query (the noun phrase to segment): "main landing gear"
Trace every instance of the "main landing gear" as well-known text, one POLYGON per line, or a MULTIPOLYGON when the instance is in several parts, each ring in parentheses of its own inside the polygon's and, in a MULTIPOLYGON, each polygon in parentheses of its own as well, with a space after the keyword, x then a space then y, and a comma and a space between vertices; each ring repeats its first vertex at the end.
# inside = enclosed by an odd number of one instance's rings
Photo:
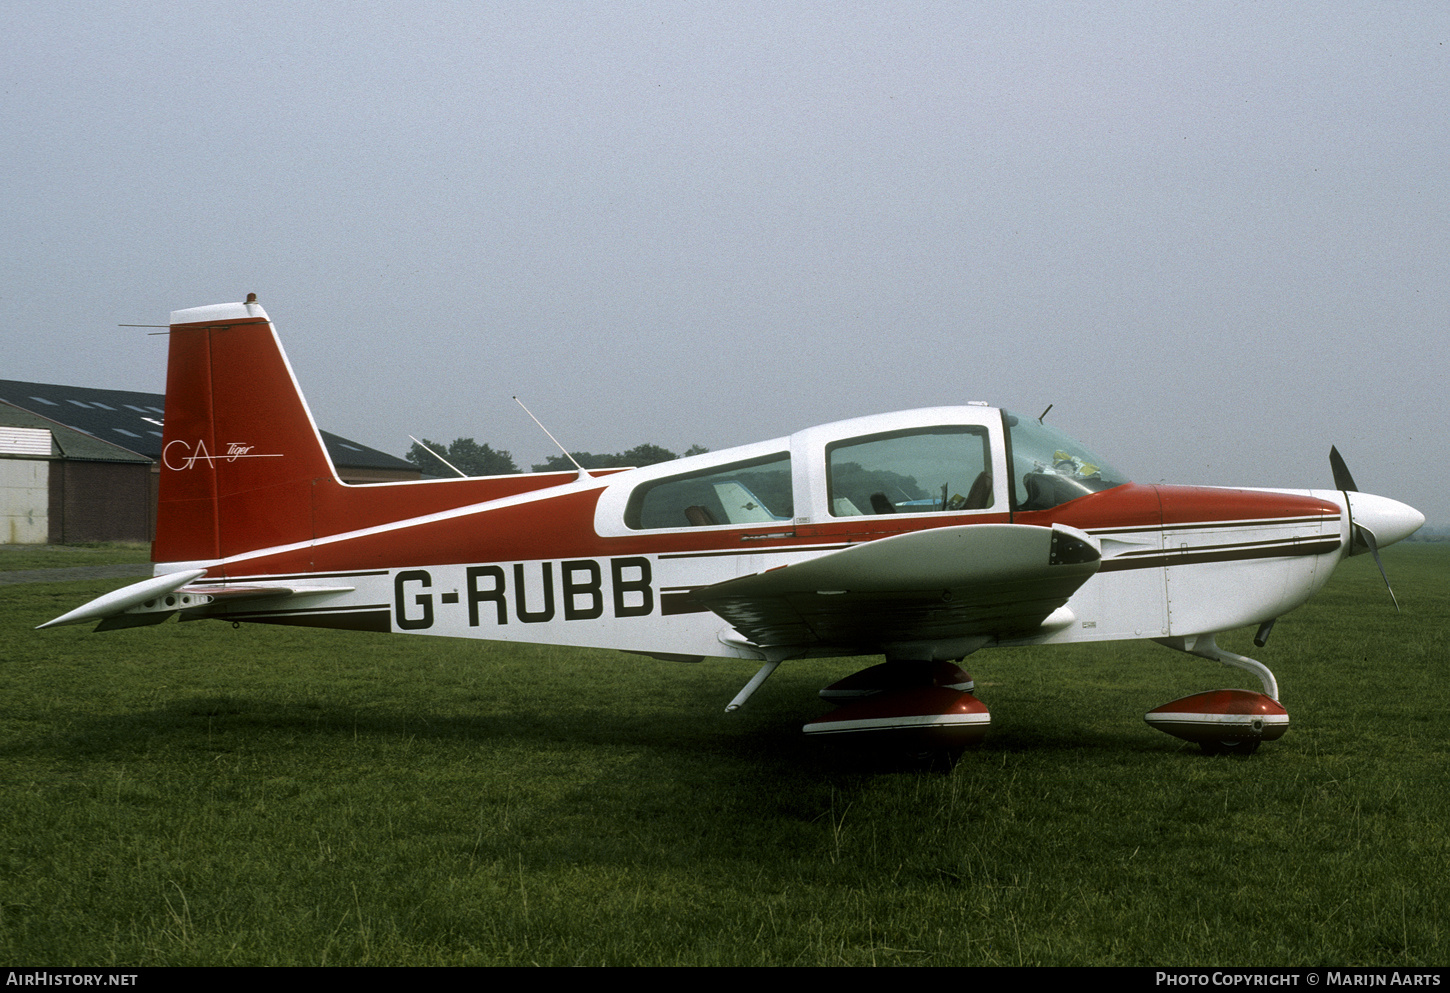
MULTIPOLYGON (((955 662, 891 660, 850 675, 820 691, 821 698, 838 709, 802 728, 807 736, 865 745, 882 751, 937 764, 946 756, 947 767, 965 747, 982 741, 991 725, 988 707, 975 697, 972 677, 955 662)), ((1278 687, 1272 672, 1259 661, 1218 648, 1213 634, 1155 640, 1167 647, 1254 673, 1263 685, 1264 693, 1241 689, 1222 689, 1195 694, 1160 706, 1144 716, 1149 725, 1181 739, 1198 744, 1206 754, 1252 755, 1263 741, 1278 740, 1288 728, 1289 716, 1278 700, 1278 687)), ((784 658, 770 659, 726 709, 737 710, 784 658)), ((1265 624, 1255 642, 1262 644, 1270 625, 1265 624)))
POLYGON ((822 699, 839 706, 836 711, 802 728, 806 735, 850 741, 888 749, 920 763, 951 765, 964 747, 981 741, 991 724, 988 708, 973 695, 974 683, 971 676, 953 662, 897 661, 887 662, 853 674, 819 691, 822 699))
MULTIPOLYGON (((1200 693, 1165 704, 1147 713, 1144 720, 1151 726, 1186 741, 1197 743, 1206 754, 1252 754, 1262 741, 1278 740, 1290 725, 1287 710, 1279 703, 1277 683, 1271 671, 1259 661, 1218 648, 1213 634, 1154 640, 1171 648, 1252 672, 1260 678, 1265 693, 1239 689, 1224 689, 1200 693)), ((1267 631, 1261 628, 1259 645, 1267 631)))

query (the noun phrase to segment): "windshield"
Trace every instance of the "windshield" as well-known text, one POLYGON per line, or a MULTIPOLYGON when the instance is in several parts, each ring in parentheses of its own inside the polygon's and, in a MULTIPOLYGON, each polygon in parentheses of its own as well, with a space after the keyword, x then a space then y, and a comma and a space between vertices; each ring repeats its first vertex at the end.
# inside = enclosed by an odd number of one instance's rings
POLYGON ((1048 509, 1090 493, 1098 492, 1128 482, 1126 477, 1081 443, 1055 428, 1044 425, 1035 419, 1022 417, 1004 411, 1003 415, 1009 434, 1015 507, 1019 510, 1039 510, 1048 509))

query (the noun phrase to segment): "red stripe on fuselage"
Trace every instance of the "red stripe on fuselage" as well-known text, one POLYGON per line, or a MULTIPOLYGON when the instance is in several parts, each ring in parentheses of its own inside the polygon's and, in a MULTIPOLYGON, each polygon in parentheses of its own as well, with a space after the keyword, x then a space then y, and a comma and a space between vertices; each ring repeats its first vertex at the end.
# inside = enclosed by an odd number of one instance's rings
POLYGON ((1128 483, 1042 511, 1020 512, 1013 516, 1013 523, 1047 526, 1057 522, 1095 533, 1117 530, 1153 530, 1198 526, 1207 527, 1232 525, 1251 526, 1340 517, 1340 508, 1333 503, 1305 494, 1193 486, 1151 485, 1128 483))
POLYGON ((1162 525, 1166 527, 1223 522, 1273 523, 1278 520, 1288 521, 1297 518, 1339 517, 1340 509, 1336 504, 1305 494, 1205 487, 1159 485, 1154 487, 1158 492, 1162 506, 1162 525))
POLYGON ((1115 528, 1139 530, 1158 529, 1163 525, 1158 486, 1128 483, 1101 492, 1090 494, 1046 510, 1017 512, 1012 517, 1012 523, 1043 526, 1059 523, 1091 532, 1098 530, 1115 528))
MULTIPOLYGON (((600 489, 536 495, 535 499, 432 521, 407 522, 412 518, 469 505, 470 500, 506 495, 514 483, 521 490, 559 482, 559 478, 519 477, 357 487, 319 487, 317 522, 328 527, 350 522, 354 529, 379 528, 375 534, 349 534, 340 529, 304 547, 247 557, 226 567, 228 576, 249 576, 474 563, 680 553, 748 554, 797 546, 819 547, 822 542, 859 543, 909 531, 968 524, 1007 523, 1008 514, 939 515, 915 517, 856 517, 805 525, 774 524, 748 529, 703 529, 601 537, 594 531, 594 515, 600 489)), ((1044 526, 1060 523, 1093 532, 1236 524, 1247 527, 1340 515, 1337 505, 1304 495, 1209 488, 1125 484, 1048 510, 1012 514, 1011 522, 1044 526)))

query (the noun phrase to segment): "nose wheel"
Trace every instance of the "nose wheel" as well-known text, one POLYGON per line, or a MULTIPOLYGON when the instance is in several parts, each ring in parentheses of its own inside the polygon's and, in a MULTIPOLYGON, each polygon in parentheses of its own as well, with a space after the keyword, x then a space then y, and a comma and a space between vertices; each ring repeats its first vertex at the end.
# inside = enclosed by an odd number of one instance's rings
POLYGON ((1288 728, 1290 716, 1278 700, 1277 683, 1269 669, 1258 661, 1223 650, 1216 645, 1213 634, 1191 638, 1159 639, 1160 643, 1172 648, 1256 673, 1264 686, 1264 693, 1240 689, 1224 689, 1200 693, 1165 704, 1144 715, 1146 723, 1177 738, 1196 743, 1208 755, 1250 755, 1265 741, 1277 740, 1288 728))

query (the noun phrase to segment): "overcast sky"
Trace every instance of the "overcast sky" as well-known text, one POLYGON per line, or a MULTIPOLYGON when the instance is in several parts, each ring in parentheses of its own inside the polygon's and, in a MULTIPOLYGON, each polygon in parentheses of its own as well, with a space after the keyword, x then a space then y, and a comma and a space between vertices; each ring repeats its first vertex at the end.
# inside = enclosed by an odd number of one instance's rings
POLYGON ((518 393, 569 448, 615 452, 642 443, 719 449, 850 416, 978 399, 1048 418, 1141 481, 1328 488, 1330 444, 1338 444, 1362 489, 1405 500, 1450 526, 1447 377, 1450 366, 1450 8, 1430 3, 706 3, 0 2, 0 259, 0 378, 161 392, 166 340, 117 324, 166 322, 170 310, 258 296, 280 331, 319 426, 401 456, 409 433, 447 441, 463 435, 509 450, 525 467, 554 449, 509 397, 518 393))

